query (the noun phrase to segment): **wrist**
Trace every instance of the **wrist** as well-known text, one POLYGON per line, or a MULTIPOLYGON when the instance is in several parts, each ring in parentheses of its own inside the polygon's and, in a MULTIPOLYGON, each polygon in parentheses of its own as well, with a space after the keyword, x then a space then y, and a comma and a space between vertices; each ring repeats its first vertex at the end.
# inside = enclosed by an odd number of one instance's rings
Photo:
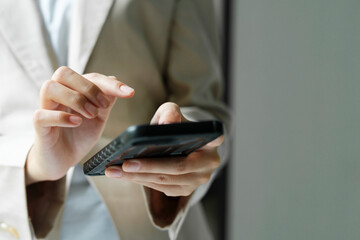
POLYGON ((25 164, 25 180, 26 186, 30 185, 37 182, 43 181, 39 176, 41 175, 36 172, 38 172, 36 169, 36 164, 34 167, 33 161, 34 157, 33 156, 33 148, 31 148, 27 157, 25 164))
POLYGON ((50 171, 46 169, 44 169, 44 163, 43 165, 41 161, 39 161, 38 153, 37 155, 34 147, 32 147, 27 157, 25 165, 25 180, 26 186, 28 186, 34 183, 46 181, 54 181, 59 179, 65 175, 66 174, 59 174, 57 171, 57 174, 47 174, 52 171, 50 171))

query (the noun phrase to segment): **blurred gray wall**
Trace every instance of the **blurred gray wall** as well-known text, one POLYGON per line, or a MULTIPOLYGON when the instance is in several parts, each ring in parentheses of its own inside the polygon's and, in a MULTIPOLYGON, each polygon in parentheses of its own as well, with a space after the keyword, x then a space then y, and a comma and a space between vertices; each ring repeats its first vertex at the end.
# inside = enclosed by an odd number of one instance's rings
POLYGON ((231 163, 229 221, 229 238, 244 240, 295 240, 300 239, 329 240, 360 239, 360 0, 233 0, 233 52, 232 93, 236 119, 236 126, 233 158, 231 163))

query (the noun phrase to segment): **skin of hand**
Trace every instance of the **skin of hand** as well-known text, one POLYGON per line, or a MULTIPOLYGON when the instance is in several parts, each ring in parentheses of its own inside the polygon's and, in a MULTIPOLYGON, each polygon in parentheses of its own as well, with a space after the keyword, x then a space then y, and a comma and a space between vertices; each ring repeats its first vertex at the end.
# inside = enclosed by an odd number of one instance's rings
POLYGON ((26 162, 25 172, 27 185, 37 182, 48 180, 58 180, 64 176, 70 167, 78 163, 92 148, 98 140, 102 133, 110 112, 117 98, 131 98, 134 94, 134 90, 112 76, 107 76, 95 73, 80 75, 67 67, 61 67, 56 70, 51 79, 45 82, 42 86, 40 92, 40 107, 35 112, 33 116, 33 123, 36 134, 33 146, 29 152, 26 162))
MULTIPOLYGON (((165 160, 162 158, 145 158, 128 160, 124 162, 122 166, 112 166, 107 168, 105 172, 106 176, 113 178, 117 178, 136 183, 163 193, 169 197, 184 197, 189 196, 202 184, 208 182, 212 173, 220 165, 220 158, 217 152, 217 147, 222 144, 225 137, 221 136, 203 147, 184 157, 172 157, 165 160)), ((181 113, 179 106, 174 103, 165 103, 159 107, 150 123, 153 124, 166 124, 170 123, 183 122, 187 121, 181 113)))

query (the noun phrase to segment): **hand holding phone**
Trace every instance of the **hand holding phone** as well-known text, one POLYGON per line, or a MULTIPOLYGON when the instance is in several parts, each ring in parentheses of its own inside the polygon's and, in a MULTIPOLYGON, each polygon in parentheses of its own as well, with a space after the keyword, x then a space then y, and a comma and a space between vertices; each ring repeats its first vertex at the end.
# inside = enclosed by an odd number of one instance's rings
MULTIPOLYGON (((171 155, 158 157, 154 156, 149 157, 141 156, 141 158, 128 159, 123 161, 122 165, 112 165, 107 167, 105 171, 106 177, 115 178, 138 184, 144 187, 146 193, 150 194, 155 200, 150 201, 153 209, 158 209, 168 205, 169 196, 178 197, 183 196, 180 201, 184 204, 188 201, 189 197, 199 186, 208 182, 214 171, 220 164, 220 157, 217 150, 224 140, 223 127, 220 122, 209 122, 205 123, 199 122, 195 123, 191 123, 183 116, 179 106, 174 103, 169 102, 163 104, 159 107, 151 121, 151 124, 159 124, 155 128, 159 127, 163 128, 172 128, 178 131, 175 135, 187 133, 195 134, 199 130, 200 138, 204 138, 204 132, 202 132, 204 125, 207 133, 210 125, 210 132, 213 138, 207 138, 210 142, 203 146, 192 152, 187 155, 171 155), (192 129, 191 131, 185 130, 181 126, 192 129), (175 125, 171 124, 179 123, 175 125)), ((173 144, 170 140, 162 143, 173 144)), ((169 211, 174 211, 178 208, 174 207, 169 211)), ((172 132, 166 129, 165 134, 172 132)), ((155 131, 156 135, 160 131, 155 131)))

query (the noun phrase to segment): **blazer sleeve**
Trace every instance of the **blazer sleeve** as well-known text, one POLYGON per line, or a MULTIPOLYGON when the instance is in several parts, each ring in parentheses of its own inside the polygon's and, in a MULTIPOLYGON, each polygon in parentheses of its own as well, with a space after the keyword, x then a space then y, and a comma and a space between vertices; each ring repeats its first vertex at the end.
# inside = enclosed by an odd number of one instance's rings
MULTIPOLYGON (((9 113, 6 117, 2 116, 1 123, 2 127, 0 130, 0 239, 32 239, 36 236, 38 238, 43 238, 49 233, 53 226, 53 223, 64 201, 65 185, 65 179, 52 182, 44 182, 33 184, 27 187, 25 183, 25 164, 28 152, 32 145, 34 138, 34 133, 31 126, 18 125, 16 121, 11 120, 11 116, 18 115, 9 113)), ((26 118, 31 114, 24 114, 22 118, 26 118)))
POLYGON ((26 157, 28 149, 31 147, 32 141, 32 136, 30 133, 24 134, 19 133, 8 136, 0 135, 0 204, 0 223, 2 227, 0 230, 0 236, 14 237, 18 236, 26 239, 30 239, 31 234, 29 226, 29 220, 27 211, 26 194, 25 184, 24 167, 26 157))
MULTIPOLYGON (((179 105, 184 116, 189 120, 196 121, 214 119, 222 121, 225 127, 225 141, 218 150, 221 158, 221 166, 225 163, 229 147, 227 133, 230 128, 230 112, 222 101, 223 87, 222 79, 220 41, 213 6, 213 1, 205 0, 178 0, 176 6, 172 26, 170 30, 170 35, 166 65, 164 76, 168 94, 168 101, 174 102, 179 105)), ((163 229, 168 229, 169 235, 171 239, 175 239, 180 231, 181 226, 190 207, 200 201, 207 191, 217 172, 216 170, 208 183, 200 186, 192 195, 190 200, 182 207, 173 221, 163 229)), ((157 221, 152 215, 152 221, 157 221)))

